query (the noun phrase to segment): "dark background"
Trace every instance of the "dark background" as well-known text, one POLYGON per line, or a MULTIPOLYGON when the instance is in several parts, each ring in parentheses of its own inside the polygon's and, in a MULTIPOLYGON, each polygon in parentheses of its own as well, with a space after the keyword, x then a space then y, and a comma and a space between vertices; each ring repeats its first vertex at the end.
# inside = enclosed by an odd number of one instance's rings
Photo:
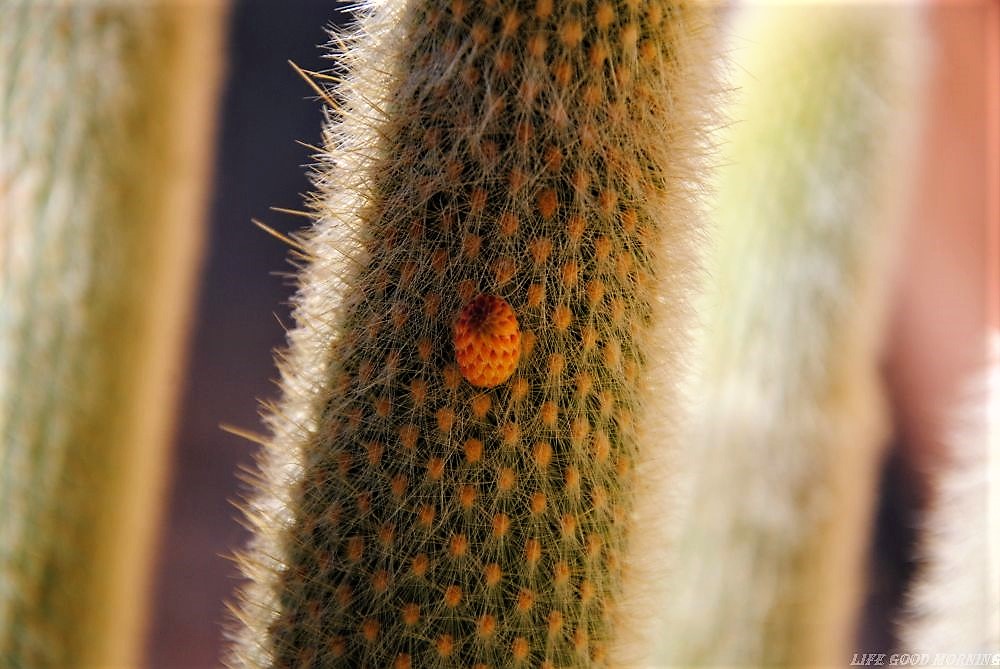
POLYGON ((218 666, 225 602, 231 597, 237 569, 226 557, 247 538, 231 502, 240 496, 236 467, 251 464, 255 445, 219 430, 220 422, 259 431, 256 399, 276 397, 272 351, 285 341, 281 323, 289 324, 286 303, 292 292, 288 280, 276 274, 288 272, 287 247, 251 224, 251 216, 285 232, 304 226, 306 219, 268 211, 271 206, 299 209, 309 186, 306 167, 311 152, 294 141, 318 144, 322 118, 321 103, 286 61, 314 70, 327 68, 325 27, 348 18, 335 9, 342 3, 317 0, 286 3, 252 0, 234 3, 230 20, 228 75, 223 88, 208 241, 181 405, 167 518, 158 553, 152 627, 147 647, 147 666, 159 668, 197 668, 218 666))

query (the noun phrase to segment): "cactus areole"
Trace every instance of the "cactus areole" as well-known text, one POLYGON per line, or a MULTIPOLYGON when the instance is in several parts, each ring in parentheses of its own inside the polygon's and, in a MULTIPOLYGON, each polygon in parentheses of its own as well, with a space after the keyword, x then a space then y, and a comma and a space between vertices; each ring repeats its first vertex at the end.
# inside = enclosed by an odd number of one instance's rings
MULTIPOLYGON (((316 227, 301 239, 311 261, 301 272, 294 331, 282 363, 283 397, 269 418, 274 435, 261 460, 263 484, 248 509, 257 537, 241 560, 251 583, 244 588, 231 664, 258 667, 584 667, 614 661, 642 414, 650 333, 683 331, 683 283, 692 266, 692 187, 702 117, 692 111, 704 96, 689 63, 700 60, 702 8, 675 1, 388 1, 365 12, 342 60, 348 75, 330 98, 342 101, 328 124, 316 179, 316 227)), ((670 352, 656 361, 660 370, 676 364, 670 352)))
POLYGON ((520 353, 520 332, 516 316, 510 305, 501 298, 489 295, 479 295, 463 308, 453 329, 453 341, 457 361, 462 375, 473 385, 479 387, 494 387, 509 379, 515 370, 520 353))

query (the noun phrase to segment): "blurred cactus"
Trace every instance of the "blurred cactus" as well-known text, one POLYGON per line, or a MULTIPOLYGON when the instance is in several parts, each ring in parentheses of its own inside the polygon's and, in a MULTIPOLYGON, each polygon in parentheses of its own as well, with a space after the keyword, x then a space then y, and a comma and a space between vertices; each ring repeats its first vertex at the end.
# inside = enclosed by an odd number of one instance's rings
POLYGON ((282 399, 267 415, 272 430, 247 514, 257 533, 241 564, 250 582, 242 592, 231 665, 244 667, 412 667, 595 666, 616 657, 624 572, 628 570, 634 490, 650 450, 672 448, 642 439, 649 369, 674 379, 684 332, 697 226, 693 206, 710 94, 704 5, 673 1, 454 1, 375 3, 361 14, 359 32, 346 43, 344 83, 323 96, 338 105, 326 129, 312 206, 316 225, 295 240, 304 263, 289 346, 282 358, 282 399))
POLYGON ((667 603, 662 663, 672 666, 833 666, 847 662, 864 576, 864 560, 885 426, 877 365, 895 239, 920 101, 918 81, 922 66, 919 11, 911 7, 882 7, 750 4, 733 15, 734 122, 722 136, 724 167, 718 172, 714 239, 701 357, 691 390, 696 404, 683 474, 692 489, 675 548, 678 556, 667 603))
MULTIPOLYGON (((922 566, 910 590, 908 607, 901 623, 901 651, 933 654, 936 659, 939 654, 1000 653, 1000 332, 993 330, 990 335, 990 367, 971 389, 952 425, 947 444, 947 459, 937 480, 933 503, 921 527, 922 566)), ((935 666, 955 666, 956 660, 934 659, 935 666)))
POLYGON ((198 223, 205 190, 221 21, 218 3, 109 3, 0 1, 0 665, 7 667, 136 666, 144 607, 175 382, 201 236, 198 223))

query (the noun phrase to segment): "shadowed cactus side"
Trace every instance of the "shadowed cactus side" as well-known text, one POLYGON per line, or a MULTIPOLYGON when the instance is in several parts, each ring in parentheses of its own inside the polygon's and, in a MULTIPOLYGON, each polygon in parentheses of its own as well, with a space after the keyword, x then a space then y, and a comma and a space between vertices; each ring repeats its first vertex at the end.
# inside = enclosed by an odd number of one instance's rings
POLYGON ((615 656, 623 576, 631 567, 629 545, 634 492, 646 458, 671 444, 642 441, 647 371, 674 376, 684 331, 696 225, 692 203, 706 125, 705 9, 694 2, 585 1, 381 2, 363 11, 357 35, 347 40, 343 83, 327 97, 339 104, 327 125, 312 204, 316 225, 296 239, 304 263, 288 350, 281 358, 282 398, 267 416, 273 433, 261 457, 257 492, 246 507, 256 535, 241 564, 250 581, 241 591, 232 667, 558 667, 603 665, 615 656), (501 346, 514 346, 514 326, 500 300, 514 313, 520 356, 508 378, 501 346), (475 367, 495 359, 492 372, 475 367), (482 316, 496 308, 496 322, 482 316))
POLYGON ((221 15, 216 3, 168 5, 3 0, 0 4, 0 664, 5 667, 136 666, 138 661, 148 579, 175 381, 201 235, 198 223, 205 189, 221 15))
POLYGON ((677 541, 661 663, 672 666, 835 666, 847 662, 859 603, 877 472, 885 429, 877 365, 895 232, 899 226, 919 100, 917 81, 922 64, 918 9, 793 5, 749 5, 733 16, 734 105, 728 115, 736 121, 721 135, 723 165, 716 178, 715 234, 701 356, 690 394, 696 399, 683 474, 693 488, 677 541))

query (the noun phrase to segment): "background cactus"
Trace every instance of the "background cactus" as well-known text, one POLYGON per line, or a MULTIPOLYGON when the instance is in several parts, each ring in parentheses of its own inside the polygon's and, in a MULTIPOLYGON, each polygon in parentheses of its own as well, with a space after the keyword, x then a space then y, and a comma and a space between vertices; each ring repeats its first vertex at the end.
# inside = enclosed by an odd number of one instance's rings
POLYGON ((325 96, 339 104, 326 128, 312 205, 316 225, 295 240, 303 264, 289 349, 282 357, 282 399, 267 415, 272 429, 246 513, 257 533, 241 564, 250 581, 241 592, 232 666, 585 666, 604 663, 612 649, 629 539, 637 472, 662 443, 640 443, 648 371, 673 374, 686 323, 686 292, 696 231, 692 200, 706 124, 705 8, 684 2, 451 2, 388 2, 367 8, 344 54, 345 83, 325 96), (512 376, 494 386, 477 387, 464 379, 453 349, 453 323, 470 301, 483 294, 505 299, 518 321, 521 358, 512 376))
POLYGON ((11 667, 134 666, 143 625, 146 588, 176 370, 200 239, 198 219, 204 193, 221 21, 219 4, 115 4, 3 0, 0 9, 0 459, 0 664, 11 667))
POLYGON ((701 358, 691 388, 695 406, 682 476, 693 487, 679 534, 661 658, 664 665, 833 666, 847 661, 864 578, 863 569, 885 423, 877 368, 895 235, 902 217, 922 67, 919 12, 913 8, 825 7, 750 4, 733 15, 734 108, 728 113, 735 121, 722 136, 723 166, 716 177, 715 229, 701 358))
POLYGON ((949 437, 946 465, 938 478, 933 503, 921 526, 921 547, 922 567, 910 590, 907 610, 901 620, 901 651, 929 653, 935 666, 955 665, 955 660, 940 659, 937 654, 1000 653, 1000 488, 1000 386, 1000 331, 990 332, 990 366, 970 391, 953 423, 949 437))

